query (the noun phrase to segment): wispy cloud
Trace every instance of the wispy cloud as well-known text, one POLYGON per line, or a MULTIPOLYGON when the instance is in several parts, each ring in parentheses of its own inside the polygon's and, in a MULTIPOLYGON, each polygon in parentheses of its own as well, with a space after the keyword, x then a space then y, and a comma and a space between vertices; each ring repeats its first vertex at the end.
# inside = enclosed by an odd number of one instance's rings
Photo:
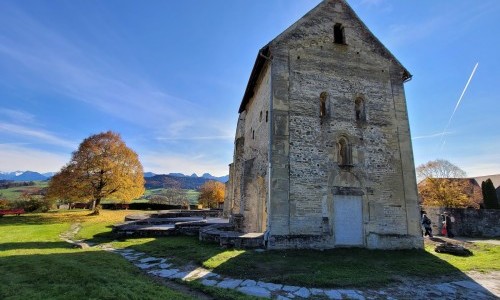
POLYGON ((412 140, 423 139, 434 138, 452 134, 452 132, 439 132, 441 133, 437 133, 426 135, 416 136, 412 137, 412 140))
POLYGON ((45 81, 44 86, 53 92, 88 104, 112 116, 149 129, 156 129, 161 128, 168 131, 173 135, 179 135, 184 134, 188 131, 197 131, 203 121, 202 115, 208 108, 201 107, 193 102, 170 94, 158 86, 122 64, 110 54, 97 52, 91 45, 87 45, 73 37, 64 36, 61 32, 55 31, 15 8, 11 7, 0 14, 0 58, 15 64, 17 68, 22 68, 29 71, 32 75, 45 81))
POLYGON ((34 123, 35 121, 35 116, 32 114, 19 110, 15 110, 4 108, 0 108, 0 115, 2 115, 15 122, 26 123, 34 123))
POLYGON ((65 147, 65 148, 74 149, 77 147, 77 143, 60 138, 53 134, 42 130, 30 128, 13 124, 0 122, 0 129, 4 134, 9 133, 18 136, 26 137, 47 144, 65 147))
POLYGON ((69 161, 70 154, 59 154, 37 150, 25 147, 21 145, 4 144, 0 144, 0 161, 1 171, 5 171, 28 170, 40 172, 48 172, 57 171, 69 161))

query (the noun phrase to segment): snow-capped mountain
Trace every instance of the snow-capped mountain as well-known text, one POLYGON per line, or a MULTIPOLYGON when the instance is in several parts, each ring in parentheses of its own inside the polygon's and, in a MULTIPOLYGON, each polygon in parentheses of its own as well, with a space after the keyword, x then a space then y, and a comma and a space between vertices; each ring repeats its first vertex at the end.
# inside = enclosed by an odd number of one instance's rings
POLYGON ((41 174, 37 172, 29 171, 15 171, 13 172, 0 172, 0 180, 24 181, 36 181, 45 180, 49 179, 52 175, 47 174, 49 173, 41 174))

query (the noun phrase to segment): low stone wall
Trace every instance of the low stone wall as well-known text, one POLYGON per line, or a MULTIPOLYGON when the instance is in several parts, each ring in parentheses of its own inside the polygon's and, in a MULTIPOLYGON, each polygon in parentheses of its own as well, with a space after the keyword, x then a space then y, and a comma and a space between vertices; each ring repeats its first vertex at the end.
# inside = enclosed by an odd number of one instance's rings
POLYGON ((454 219, 454 222, 452 227, 452 231, 456 236, 473 237, 485 237, 489 238, 494 237, 500 237, 500 210, 482 209, 445 208, 443 207, 422 207, 423 211, 425 211, 432 222, 432 229, 433 233, 439 235, 442 227, 442 220, 440 215, 447 211, 454 219))

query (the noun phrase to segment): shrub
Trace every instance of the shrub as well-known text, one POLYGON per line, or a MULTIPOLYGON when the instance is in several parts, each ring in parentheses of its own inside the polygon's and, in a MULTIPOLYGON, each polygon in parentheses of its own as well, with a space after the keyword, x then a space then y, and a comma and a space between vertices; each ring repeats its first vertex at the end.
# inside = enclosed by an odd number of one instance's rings
POLYGON ((11 205, 10 201, 9 201, 5 199, 0 199, 0 209, 9 209, 11 205))
POLYGON ((15 201, 12 206, 13 207, 18 208, 22 208, 27 212, 47 212, 51 209, 53 204, 52 201, 41 198, 31 198, 33 199, 15 201))

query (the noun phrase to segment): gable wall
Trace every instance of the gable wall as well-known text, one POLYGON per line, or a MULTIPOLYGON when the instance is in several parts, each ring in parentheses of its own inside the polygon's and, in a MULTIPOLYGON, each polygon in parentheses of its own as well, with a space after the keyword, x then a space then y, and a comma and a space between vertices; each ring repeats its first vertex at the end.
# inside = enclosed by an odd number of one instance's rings
POLYGON ((413 160, 402 79, 402 68, 374 44, 374 40, 354 18, 350 11, 341 5, 323 5, 310 17, 300 21, 292 32, 282 34, 270 45, 273 56, 273 113, 275 124, 273 131, 271 214, 270 218, 271 248, 292 247, 335 247, 333 212, 333 202, 339 186, 354 187, 363 195, 364 246, 376 248, 421 247, 419 220, 413 160), (340 136, 346 136, 352 144, 352 168, 345 169, 338 166, 337 141, 340 136), (360 96, 364 98, 366 106, 366 123, 356 122, 353 101, 360 96), (333 27, 336 22, 344 24, 347 45, 333 44, 333 27), (319 115, 319 99, 322 92, 327 92, 327 115, 322 119, 319 115), (305 245, 303 235, 309 236, 305 245))

